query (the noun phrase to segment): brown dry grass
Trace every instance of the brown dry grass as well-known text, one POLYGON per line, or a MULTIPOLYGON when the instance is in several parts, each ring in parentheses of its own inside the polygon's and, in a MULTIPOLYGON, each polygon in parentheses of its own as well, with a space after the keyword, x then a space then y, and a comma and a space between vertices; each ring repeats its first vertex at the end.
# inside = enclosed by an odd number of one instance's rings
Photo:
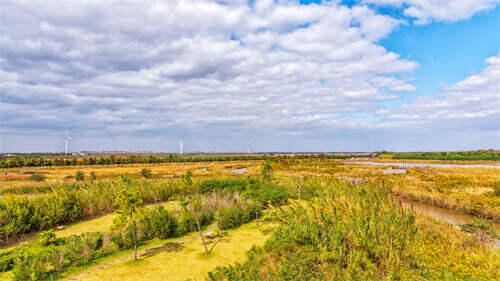
POLYGON ((104 179, 118 179, 121 174, 128 174, 135 178, 142 178, 140 171, 144 168, 151 169, 154 178, 166 178, 179 177, 188 170, 192 171, 194 177, 217 177, 221 176, 232 175, 231 170, 239 168, 247 168, 247 175, 255 175, 259 173, 260 165, 260 161, 236 161, 232 162, 211 162, 189 163, 142 164, 91 166, 80 166, 32 168, 26 168, 4 169, 0 172, 0 189, 6 188, 36 187, 59 183, 68 183, 75 182, 74 177, 77 171, 82 171, 88 179, 91 172, 94 172, 99 180, 104 179), (30 175, 35 172, 44 174, 46 177, 46 181, 38 182, 29 180, 30 175))

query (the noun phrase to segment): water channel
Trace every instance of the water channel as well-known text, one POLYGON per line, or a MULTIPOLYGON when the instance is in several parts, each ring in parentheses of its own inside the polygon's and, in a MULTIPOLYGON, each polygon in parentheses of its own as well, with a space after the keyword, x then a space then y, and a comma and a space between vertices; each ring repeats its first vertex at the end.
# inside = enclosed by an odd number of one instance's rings
MULTIPOLYGON (((441 220, 445 221, 457 226, 461 224, 473 222, 474 216, 465 214, 461 214, 451 210, 430 205, 422 203, 416 202, 412 202, 408 200, 402 200, 401 202, 404 207, 411 208, 413 207, 413 210, 420 212, 435 218, 441 220)), ((492 222, 492 224, 497 233, 500 233, 500 224, 492 222)), ((500 240, 496 239, 493 246, 495 248, 500 248, 500 240)))
MULTIPOLYGON (((457 226, 461 224, 473 222, 474 216, 465 214, 461 214, 451 210, 430 205, 422 203, 414 202, 403 200, 402 203, 404 207, 411 208, 411 206, 415 210, 440 220, 445 221, 457 226)), ((460 168, 500 168, 500 165, 486 164, 455 164, 433 163, 406 163, 402 162, 394 163, 383 162, 363 161, 344 161, 344 163, 380 166, 396 166, 401 168, 416 167, 430 167, 453 168, 457 167, 460 168)), ((500 223, 492 223, 493 226, 497 233, 500 233, 500 223)), ((500 240, 496 238, 492 246, 495 248, 500 248, 500 240)))

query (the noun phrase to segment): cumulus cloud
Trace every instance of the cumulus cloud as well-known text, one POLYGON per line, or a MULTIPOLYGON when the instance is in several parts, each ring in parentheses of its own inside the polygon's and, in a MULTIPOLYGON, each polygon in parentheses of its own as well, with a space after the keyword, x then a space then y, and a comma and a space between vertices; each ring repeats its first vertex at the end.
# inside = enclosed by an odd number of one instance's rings
POLYGON ((486 59, 484 69, 478 73, 469 76, 453 85, 444 87, 443 92, 435 95, 423 96, 418 97, 409 104, 403 104, 392 110, 379 111, 380 114, 384 114, 388 120, 381 126, 400 126, 446 128, 454 127, 458 130, 471 130, 489 132, 496 136, 496 140, 499 141, 500 117, 500 54, 486 59))
MULTIPOLYGON (((262 140, 260 149, 289 149, 293 145, 278 146, 289 138, 301 138, 304 150, 315 150, 321 135, 324 141, 331 132, 352 130, 352 136, 357 136, 355 130, 373 128, 380 102, 398 99, 397 93, 415 91, 412 82, 402 78, 418 67, 418 63, 403 58, 379 45, 379 41, 404 22, 378 13, 366 6, 347 7, 327 0, 319 4, 302 5, 297 1, 257 0, 250 6, 247 1, 172 0, 164 1, 144 0, 108 1, 4 0, 0 36, 0 151, 54 150, 53 137, 68 128, 75 134, 90 141, 80 143, 79 149, 133 149, 137 148, 167 150, 161 143, 175 144, 178 138, 192 138, 191 143, 199 142, 198 150, 214 150, 213 143, 219 143, 219 150, 245 150, 231 146, 231 142, 247 143, 247 139, 262 140), (155 147, 140 142, 143 135, 154 141, 155 147), (318 141, 312 141, 310 136, 318 136, 318 141)), ((390 127, 398 110, 386 115, 390 127)), ((482 83, 478 79, 469 83, 482 83)))
POLYGON ((214 1, 68 1, 4 1, 4 8, 8 10, 0 28, 0 80, 3 134, 17 135, 24 130, 57 132, 67 126, 94 136, 104 131, 116 134, 134 134, 151 131, 176 137, 183 131, 250 135, 256 133, 299 134, 305 130, 323 130, 360 122, 345 115, 352 112, 375 109, 379 101, 396 98, 390 91, 409 91, 415 88, 406 82, 395 78, 396 74, 413 71, 418 65, 384 49, 375 42, 386 36, 401 22, 390 17, 378 14, 366 7, 347 7, 328 2, 303 6, 293 1, 256 1, 253 6, 244 1, 231 1, 226 4, 214 1))
POLYGON ((447 0, 362 0, 366 3, 381 5, 390 5, 400 7, 404 7, 404 13, 405 15, 416 19, 415 24, 426 24, 433 20, 439 21, 452 22, 469 18, 476 13, 494 8, 500 1, 500 0, 463 0, 459 1, 447 0))

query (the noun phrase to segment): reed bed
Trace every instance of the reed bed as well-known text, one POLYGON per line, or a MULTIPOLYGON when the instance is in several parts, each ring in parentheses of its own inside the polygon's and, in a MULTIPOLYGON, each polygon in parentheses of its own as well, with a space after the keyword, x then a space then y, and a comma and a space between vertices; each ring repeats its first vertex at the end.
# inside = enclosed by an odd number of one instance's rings
POLYGON ((247 261, 220 268, 208 275, 208 280, 499 280, 500 257, 473 237, 461 233, 449 225, 441 224, 429 219, 417 221, 412 211, 404 208, 391 195, 389 189, 371 184, 361 185, 330 181, 327 189, 323 190, 320 196, 307 203, 301 202, 276 213, 274 218, 282 224, 274 230, 271 237, 263 247, 254 248, 249 252, 247 261))

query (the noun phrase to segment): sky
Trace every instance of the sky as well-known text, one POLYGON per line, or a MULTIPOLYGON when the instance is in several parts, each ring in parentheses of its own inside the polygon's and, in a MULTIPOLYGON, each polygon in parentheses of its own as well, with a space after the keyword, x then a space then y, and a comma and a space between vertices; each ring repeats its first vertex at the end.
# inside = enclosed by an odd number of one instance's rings
POLYGON ((66 128, 71 133, 71 151, 104 150, 178 152, 180 139, 184 144, 184 151, 225 152, 258 152, 281 151, 301 152, 362 151, 449 151, 500 148, 500 0, 352 0, 346 1, 226 0, 85 0, 60 1, 48 0, 0 0, 0 152, 64 152, 66 128))

